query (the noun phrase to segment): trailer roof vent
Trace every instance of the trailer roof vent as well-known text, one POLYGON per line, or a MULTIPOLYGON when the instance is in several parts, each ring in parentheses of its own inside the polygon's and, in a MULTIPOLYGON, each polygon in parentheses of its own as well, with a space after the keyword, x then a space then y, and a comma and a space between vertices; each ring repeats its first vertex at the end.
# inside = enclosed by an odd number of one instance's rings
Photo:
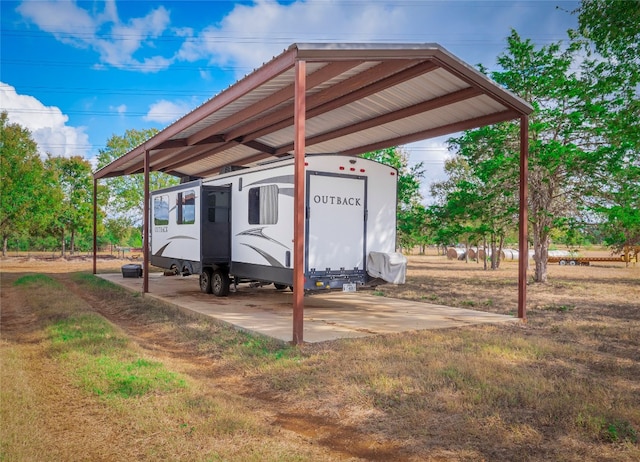
POLYGON ((223 166, 220 170, 220 174, 224 174, 229 173, 236 171, 245 169, 250 167, 238 165, 225 165, 227 166, 223 166))

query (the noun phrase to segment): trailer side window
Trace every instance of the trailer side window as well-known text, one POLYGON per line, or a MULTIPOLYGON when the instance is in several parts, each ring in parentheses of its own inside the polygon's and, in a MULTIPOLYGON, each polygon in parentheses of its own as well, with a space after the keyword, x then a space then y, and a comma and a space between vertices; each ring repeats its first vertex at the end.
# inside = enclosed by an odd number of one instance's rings
POLYGON ((177 200, 177 224, 191 224, 195 223, 195 193, 192 189, 184 192, 178 193, 177 200))
POLYGON ((169 199, 167 195, 163 195, 154 197, 153 210, 154 224, 159 226, 168 225, 169 221, 169 199))
POLYGON ((208 193, 207 206, 208 221, 214 223, 229 223, 230 193, 227 191, 214 191, 208 193))
POLYGON ((278 220, 278 187, 275 185, 268 185, 259 187, 251 188, 248 195, 249 199, 248 213, 249 217, 249 224, 276 224, 278 220))

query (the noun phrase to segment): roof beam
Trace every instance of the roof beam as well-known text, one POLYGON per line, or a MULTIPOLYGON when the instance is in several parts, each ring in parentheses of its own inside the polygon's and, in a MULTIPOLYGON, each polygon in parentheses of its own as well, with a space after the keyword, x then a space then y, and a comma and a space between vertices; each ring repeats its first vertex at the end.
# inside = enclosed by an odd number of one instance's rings
POLYGON ((238 140, 239 143, 254 149, 270 155, 276 155, 276 148, 272 147, 254 140, 246 141, 248 142, 243 142, 242 140, 238 140))
MULTIPOLYGON (((346 135, 389 123, 394 121, 430 111, 474 97, 482 94, 481 89, 470 87, 464 89, 425 101, 411 106, 340 128, 336 130, 329 131, 307 139, 306 145, 309 146, 346 135)), ((275 155, 282 155, 287 153, 293 149, 293 142, 275 150, 275 155)))
POLYGON ((159 150, 175 148, 186 147, 187 145, 187 140, 185 139, 170 139, 172 140, 167 140, 161 143, 154 147, 154 150, 159 150))
MULTIPOLYGON (((332 103, 336 107, 361 99, 385 88, 395 85, 425 72, 423 63, 418 64, 414 61, 400 60, 383 62, 364 72, 360 73, 327 89, 323 92, 307 96, 307 120, 331 108, 332 103), (377 78, 378 80, 371 84, 366 83, 377 78)), ((286 106, 264 118, 252 121, 229 132, 228 137, 235 138, 242 136, 247 138, 255 139, 286 127, 293 126, 293 101, 286 106)), ((433 64, 428 64, 429 69, 438 67, 433 64)))
MULTIPOLYGON (((238 139, 243 139, 242 144, 249 146, 248 142, 252 139, 220 135, 220 131, 248 118, 255 117, 264 111, 293 98, 293 85, 290 85, 257 103, 189 137, 186 145, 196 145, 205 140, 205 136, 224 142, 226 138, 230 140, 223 146, 230 147, 237 144, 238 139)), ((310 75, 308 79, 312 87, 319 85, 361 64, 361 61, 346 61, 328 64, 310 75)), ((189 162, 194 162, 208 156, 203 154, 202 150, 190 149, 180 153, 180 159, 177 163, 165 162, 153 167, 158 169, 169 168, 179 168, 189 162)), ((265 152, 271 153, 275 149, 270 147, 265 152)))
MULTIPOLYGON (((161 155, 157 155, 156 158, 151 160, 151 170, 159 170, 174 162, 170 159, 176 154, 175 150, 178 147, 186 147, 186 139, 180 140, 172 140, 177 143, 172 143, 171 151, 169 155, 162 150, 160 151, 161 155)), ((198 148, 205 146, 217 145, 225 141, 221 135, 214 135, 202 140, 195 145, 194 146, 198 148)), ((125 170, 125 174, 140 173, 143 168, 143 163, 139 161, 137 163, 125 170)), ((178 155, 189 152, 189 150, 183 150, 183 152, 177 154, 178 155)), ((197 152, 201 152, 203 149, 197 149, 197 152)))
POLYGON ((348 155, 355 155, 401 145, 430 138, 454 133, 483 126, 489 125, 514 119, 520 116, 520 112, 513 110, 507 110, 446 125, 386 140, 361 146, 340 152, 341 154, 348 155))
MULTIPOLYGON (((294 94, 294 84, 290 84, 275 93, 248 107, 239 111, 232 115, 190 136, 187 141, 189 145, 195 144, 205 137, 221 133, 233 126, 239 124, 248 119, 252 118, 261 113, 269 110, 293 98, 294 94)), ((313 88, 357 66, 363 63, 360 61, 344 61, 342 62, 332 62, 314 72, 307 77, 309 88, 313 88)))
POLYGON ((207 148, 192 156, 187 158, 182 158, 176 161, 165 166, 164 168, 169 169, 176 169, 197 161, 206 158, 230 148, 239 144, 241 144, 237 141, 233 140, 218 146, 214 148, 207 148))

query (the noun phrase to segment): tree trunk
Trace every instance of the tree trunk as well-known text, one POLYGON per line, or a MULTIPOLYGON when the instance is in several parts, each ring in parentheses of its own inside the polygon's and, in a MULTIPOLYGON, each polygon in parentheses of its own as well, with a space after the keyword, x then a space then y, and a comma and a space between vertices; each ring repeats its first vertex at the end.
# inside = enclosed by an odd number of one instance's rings
POLYGON ((546 283, 548 275, 547 274, 548 252, 549 244, 549 237, 548 232, 545 232, 545 225, 539 221, 533 223, 534 256, 535 268, 534 281, 537 282, 546 283))
POLYGON ((483 236, 483 249, 484 253, 483 262, 483 268, 486 272, 487 268, 487 257, 486 259, 487 253, 487 243, 486 236, 483 236))
POLYGON ((66 249, 65 246, 65 235, 64 231, 62 231, 61 236, 61 255, 63 259, 65 256, 66 249))
POLYGON ((7 256, 8 242, 8 236, 3 236, 3 243, 2 252, 2 256, 5 257, 7 256))
POLYGON ((496 268, 497 270, 500 266, 501 260, 501 254, 503 249, 504 243, 504 235, 500 235, 497 252, 496 261, 496 268))
POLYGON ((496 243, 497 243, 496 239, 496 235, 492 233, 491 236, 491 254, 490 258, 491 264, 491 269, 496 271, 497 267, 497 260, 496 243))
POLYGON ((75 229, 73 229, 71 230, 70 243, 70 255, 72 255, 73 256, 75 252, 75 229))

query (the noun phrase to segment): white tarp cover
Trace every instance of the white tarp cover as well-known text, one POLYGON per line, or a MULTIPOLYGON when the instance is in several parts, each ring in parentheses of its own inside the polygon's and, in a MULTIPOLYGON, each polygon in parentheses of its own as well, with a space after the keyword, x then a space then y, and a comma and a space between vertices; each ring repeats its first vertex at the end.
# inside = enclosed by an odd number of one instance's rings
POLYGON ((370 252, 367 259, 367 272, 370 276, 383 279, 387 282, 395 284, 403 284, 405 281, 407 261, 406 257, 400 253, 370 252))

